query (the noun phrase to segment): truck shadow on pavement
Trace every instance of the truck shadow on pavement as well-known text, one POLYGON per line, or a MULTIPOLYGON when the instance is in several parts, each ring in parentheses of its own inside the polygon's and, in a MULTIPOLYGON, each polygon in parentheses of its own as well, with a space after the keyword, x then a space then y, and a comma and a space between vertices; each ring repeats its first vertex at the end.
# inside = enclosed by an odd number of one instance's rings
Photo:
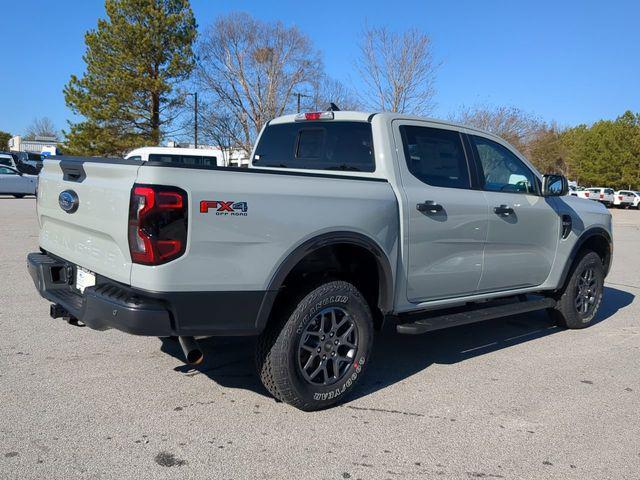
MULTIPOLYGON (((353 400, 367 395, 408 378, 433 364, 454 364, 471 358, 558 333, 564 330, 555 325, 546 312, 540 311, 441 330, 422 335, 401 335, 396 332, 394 325, 387 325, 383 331, 377 334, 372 362, 363 381, 348 399, 353 400)), ((186 376, 205 375, 223 387, 250 390, 265 396, 269 396, 257 376, 254 365, 255 338, 231 337, 218 337, 199 341, 205 354, 205 361, 200 366, 180 365, 173 370, 186 376)), ((605 286, 605 295, 594 325, 607 320, 619 310, 631 304, 635 297, 632 293, 605 286)), ((163 338, 161 350, 183 361, 183 354, 177 341, 163 338)))

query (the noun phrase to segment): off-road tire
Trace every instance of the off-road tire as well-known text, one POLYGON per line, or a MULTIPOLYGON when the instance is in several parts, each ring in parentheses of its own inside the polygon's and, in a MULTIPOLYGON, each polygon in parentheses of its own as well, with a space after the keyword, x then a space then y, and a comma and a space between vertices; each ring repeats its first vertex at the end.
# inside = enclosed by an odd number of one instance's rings
POLYGON ((579 329, 588 327, 593 321, 598 312, 602 300, 604 288, 604 269, 602 260, 598 254, 587 249, 577 260, 571 270, 565 286, 558 294, 556 306, 549 310, 550 315, 560 326, 571 329, 579 329), (579 285, 581 277, 589 270, 593 271, 594 287, 593 303, 586 312, 580 312, 576 304, 580 288, 579 285))
POLYGON ((263 385, 266 389, 276 400, 281 401, 281 397, 273 379, 272 348, 276 340, 279 331, 278 328, 282 329, 282 323, 277 316, 272 320, 279 325, 269 325, 265 330, 258 338, 255 355, 257 372, 263 385))
MULTIPOLYGON (((365 366, 369 364, 374 331, 372 315, 368 303, 354 285, 344 281, 331 281, 314 288, 299 301, 294 300, 289 304, 289 308, 283 308, 279 318, 274 318, 258 341, 257 356, 258 370, 264 386, 274 397, 304 411, 311 411, 323 409, 335 404, 345 398, 362 376, 365 366), (329 323, 333 311, 342 316, 343 321, 353 325, 356 335, 355 346, 349 352, 352 363, 328 359, 332 366, 328 367, 329 371, 342 370, 333 380, 325 371, 322 376, 327 384, 319 384, 318 377, 304 378, 310 374, 305 371, 300 360, 301 345, 313 338, 308 331, 318 326, 320 316, 329 323)), ((321 350, 320 355, 312 354, 318 363, 326 351, 328 356, 333 355, 332 344, 339 339, 339 329, 335 328, 335 337, 329 338, 329 334, 334 332, 334 327, 327 325, 326 340, 320 341, 318 336, 318 346, 321 350)))

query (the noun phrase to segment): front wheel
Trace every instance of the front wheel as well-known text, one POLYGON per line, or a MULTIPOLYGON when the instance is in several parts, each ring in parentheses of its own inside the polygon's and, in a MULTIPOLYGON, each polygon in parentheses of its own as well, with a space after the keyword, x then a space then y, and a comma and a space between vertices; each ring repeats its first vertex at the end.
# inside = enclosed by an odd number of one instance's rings
POLYGON ((311 411, 326 408, 342 400, 353 388, 362 375, 365 367, 369 361, 372 348, 373 332, 372 314, 366 301, 356 287, 345 281, 332 281, 315 288, 296 305, 292 305, 287 318, 271 323, 259 340, 258 368, 265 387, 279 399, 302 410, 311 411))
POLYGON ((595 317, 602 301, 604 285, 604 268, 600 256, 592 251, 586 251, 579 259, 557 301, 555 308, 551 309, 551 314, 561 326, 572 329, 584 328, 590 325, 595 317))

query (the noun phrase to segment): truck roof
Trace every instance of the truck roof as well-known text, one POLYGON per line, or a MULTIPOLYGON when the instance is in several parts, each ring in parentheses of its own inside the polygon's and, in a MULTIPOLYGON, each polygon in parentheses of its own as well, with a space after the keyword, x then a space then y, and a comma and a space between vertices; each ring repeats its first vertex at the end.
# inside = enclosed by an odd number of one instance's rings
MULTIPOLYGON (((478 132, 484 135, 498 138, 504 142, 505 140, 492 133, 475 127, 437 118, 416 116, 412 115, 390 112, 356 111, 333 111, 334 121, 370 121, 374 116, 381 117, 385 120, 389 121, 398 120, 407 120, 422 121, 440 124, 446 126, 456 127, 478 132)), ((269 125, 288 123, 295 122, 296 118, 299 114, 290 114, 278 117, 270 121, 269 125)))

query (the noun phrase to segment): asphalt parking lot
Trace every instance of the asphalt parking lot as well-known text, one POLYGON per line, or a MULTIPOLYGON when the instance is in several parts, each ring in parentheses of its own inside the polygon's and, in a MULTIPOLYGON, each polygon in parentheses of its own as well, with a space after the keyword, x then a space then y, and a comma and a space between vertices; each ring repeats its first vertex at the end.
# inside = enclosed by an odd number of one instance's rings
POLYGON ((17 200, 0 197, 0 456, 0 478, 112 478, 116 479, 219 478, 393 479, 397 478, 640 479, 640 301, 640 211, 614 209, 615 239, 614 261, 597 324, 584 331, 566 331, 556 328, 543 311, 415 337, 398 335, 389 329, 377 338, 375 355, 364 384, 346 405, 321 412, 305 414, 269 398, 253 372, 252 339, 215 339, 204 341, 207 363, 196 371, 184 365, 176 343, 75 327, 48 317, 48 303, 37 295, 25 267, 25 254, 38 248, 34 199, 17 200))

